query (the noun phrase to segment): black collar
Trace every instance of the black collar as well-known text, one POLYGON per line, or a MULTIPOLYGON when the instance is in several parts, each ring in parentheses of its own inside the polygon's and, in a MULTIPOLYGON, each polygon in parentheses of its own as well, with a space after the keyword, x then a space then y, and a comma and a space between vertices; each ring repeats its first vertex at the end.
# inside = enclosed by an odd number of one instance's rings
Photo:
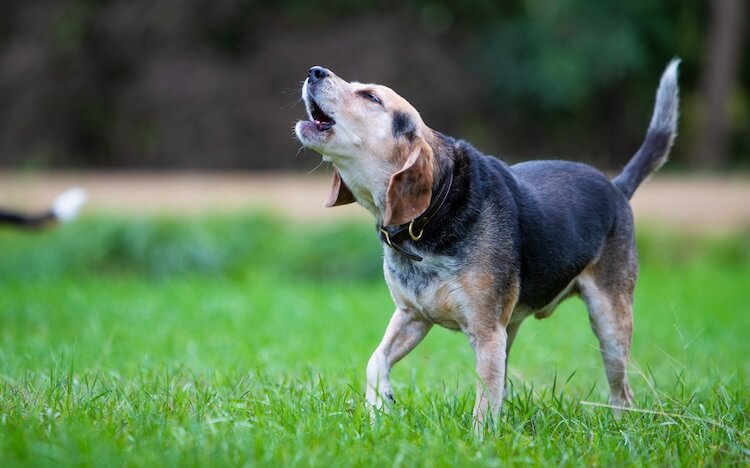
POLYGON ((393 229, 380 225, 377 226, 380 239, 390 247, 397 252, 413 261, 423 261, 422 257, 408 251, 400 244, 405 241, 410 239, 415 242, 419 241, 422 237, 425 228, 443 206, 448 197, 453 181, 453 168, 449 170, 447 181, 440 188, 437 194, 433 196, 430 204, 426 210, 419 216, 408 223, 403 224, 393 229))

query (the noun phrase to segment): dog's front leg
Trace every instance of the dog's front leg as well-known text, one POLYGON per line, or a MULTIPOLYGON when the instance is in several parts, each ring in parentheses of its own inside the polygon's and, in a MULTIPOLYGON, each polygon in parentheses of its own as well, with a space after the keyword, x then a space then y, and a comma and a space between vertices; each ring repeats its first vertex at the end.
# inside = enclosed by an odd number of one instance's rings
POLYGON ((389 378, 390 369, 421 342, 431 328, 432 324, 410 312, 396 309, 389 323, 382 340, 368 362, 367 369, 367 378, 366 399, 371 407, 379 410, 384 409, 390 409, 384 403, 391 404, 394 400, 389 378))
POLYGON ((478 377, 476 402, 473 413, 474 421, 474 430, 480 436, 484 434, 485 427, 496 420, 501 406, 505 377, 505 370, 507 333, 505 327, 498 325, 492 330, 482 330, 478 333, 469 333, 469 339, 476 355, 476 366, 478 377))

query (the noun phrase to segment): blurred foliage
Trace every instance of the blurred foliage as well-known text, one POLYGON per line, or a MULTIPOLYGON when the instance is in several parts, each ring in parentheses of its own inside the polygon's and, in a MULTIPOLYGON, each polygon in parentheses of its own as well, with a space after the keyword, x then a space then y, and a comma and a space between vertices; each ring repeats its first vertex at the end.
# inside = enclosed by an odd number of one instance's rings
POLYGON ((220 217, 200 219, 142 219, 127 221, 121 218, 90 218, 58 230, 27 236, 0 230, 0 245, 7 254, 0 262, 0 278, 7 280, 26 280, 73 274, 112 274, 131 273, 156 278, 179 274, 229 275, 242 273, 249 266, 262 268, 265 274, 314 278, 363 279, 379 277, 382 273, 380 248, 374 230, 360 224, 338 224, 328 227, 291 225, 271 216, 249 215, 242 217, 220 217))
MULTIPOLYGON (((293 158, 295 143, 288 138, 289 124, 302 113, 290 109, 286 86, 296 87, 307 66, 321 61, 347 63, 355 70, 394 68, 389 84, 424 105, 436 100, 441 111, 423 109, 442 131, 472 140, 482 149, 511 159, 556 154, 592 160, 604 167, 619 168, 639 145, 648 120, 658 75, 672 56, 682 57, 683 122, 674 160, 679 163, 691 146, 701 114, 698 83, 704 61, 710 4, 702 1, 532 0, 450 2, 443 0, 375 1, 332 0, 324 3, 295 0, 192 0, 181 2, 74 0, 36 4, 10 0, 0 20, 0 98, 10 103, 1 110, 0 163, 160 167, 237 167, 260 168, 305 167, 304 159, 293 158), (422 83, 434 73, 446 82, 447 93, 422 83), (396 21, 396 30, 412 29, 407 39, 394 36, 388 26, 396 21), (458 73, 453 70, 470 70, 471 80, 458 73), (419 53, 435 68, 425 69, 419 53), (413 50, 399 41, 416 42, 413 50)), ((735 165, 748 159, 750 149, 750 55, 744 53, 730 105, 730 154, 735 165)))
MULTIPOLYGON (((262 215, 246 215, 200 218, 143 218, 135 220, 106 217, 88 218, 56 230, 31 235, 0 229, 0 248, 4 253, 0 263, 0 281, 7 282, 37 280, 72 275, 104 275, 130 273, 157 279, 175 275, 243 275, 247 270, 262 271, 265 276, 340 281, 380 280, 382 276, 382 251, 373 228, 367 224, 344 222, 322 225, 291 224, 274 217, 262 215)), ((723 268, 744 267, 750 263, 750 236, 740 234, 711 237, 647 229, 639 232, 637 238, 641 261, 667 268, 678 268, 693 263, 719 265, 723 268)))

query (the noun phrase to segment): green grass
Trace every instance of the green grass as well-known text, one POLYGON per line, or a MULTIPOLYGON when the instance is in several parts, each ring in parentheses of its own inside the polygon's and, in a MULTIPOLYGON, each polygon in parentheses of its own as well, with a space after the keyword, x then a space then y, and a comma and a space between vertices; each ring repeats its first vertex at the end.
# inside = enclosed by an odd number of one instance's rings
POLYGON ((190 466, 194 465, 389 466, 393 465, 480 466, 510 462, 550 465, 717 465, 750 463, 750 238, 741 235, 711 239, 652 230, 638 233, 643 267, 636 295, 636 328, 630 377, 638 406, 650 413, 626 413, 618 422, 607 409, 581 403, 606 403, 608 394, 599 353, 581 302, 568 300, 549 320, 525 322, 510 358, 511 393, 494 434, 481 441, 472 436, 470 414, 474 396, 473 356, 464 336, 436 328, 391 374, 398 403, 394 412, 371 425, 363 402, 364 368, 393 309, 381 272, 381 254, 371 225, 343 224, 325 227, 289 225, 264 215, 193 219, 87 219, 54 231, 29 236, 0 230, 0 465, 190 466))

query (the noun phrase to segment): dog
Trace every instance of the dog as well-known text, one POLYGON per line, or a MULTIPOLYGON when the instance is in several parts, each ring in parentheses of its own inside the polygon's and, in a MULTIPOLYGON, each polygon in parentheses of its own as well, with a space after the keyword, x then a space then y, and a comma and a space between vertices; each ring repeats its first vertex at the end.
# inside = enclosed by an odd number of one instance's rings
POLYGON ((77 187, 68 190, 60 195, 54 200, 50 209, 42 213, 30 214, 8 209, 0 209, 0 225, 7 225, 28 230, 34 230, 44 228, 60 222, 67 222, 76 218, 80 209, 85 203, 87 199, 87 195, 84 189, 77 187))
POLYGON ((672 60, 663 73, 656 94, 656 103, 644 142, 618 176, 610 179, 592 166, 569 161, 541 160, 511 165, 481 153, 470 144, 430 129, 410 103, 386 86, 348 82, 322 66, 311 67, 301 90, 309 119, 297 122, 294 132, 303 145, 321 154, 334 168, 328 207, 358 202, 376 218, 378 235, 384 247, 384 275, 396 307, 383 337, 366 366, 366 399, 373 412, 388 411, 394 400, 389 375, 391 368, 420 343, 434 325, 465 332, 476 355, 477 394, 473 412, 474 430, 482 431, 498 416, 505 393, 508 355, 521 324, 527 317, 548 318, 562 300, 577 294, 586 304, 593 330, 599 341, 613 406, 626 409, 634 403, 626 374, 633 331, 632 306, 638 269, 633 217, 629 201, 640 184, 666 162, 676 135, 678 115, 678 59, 672 60))

